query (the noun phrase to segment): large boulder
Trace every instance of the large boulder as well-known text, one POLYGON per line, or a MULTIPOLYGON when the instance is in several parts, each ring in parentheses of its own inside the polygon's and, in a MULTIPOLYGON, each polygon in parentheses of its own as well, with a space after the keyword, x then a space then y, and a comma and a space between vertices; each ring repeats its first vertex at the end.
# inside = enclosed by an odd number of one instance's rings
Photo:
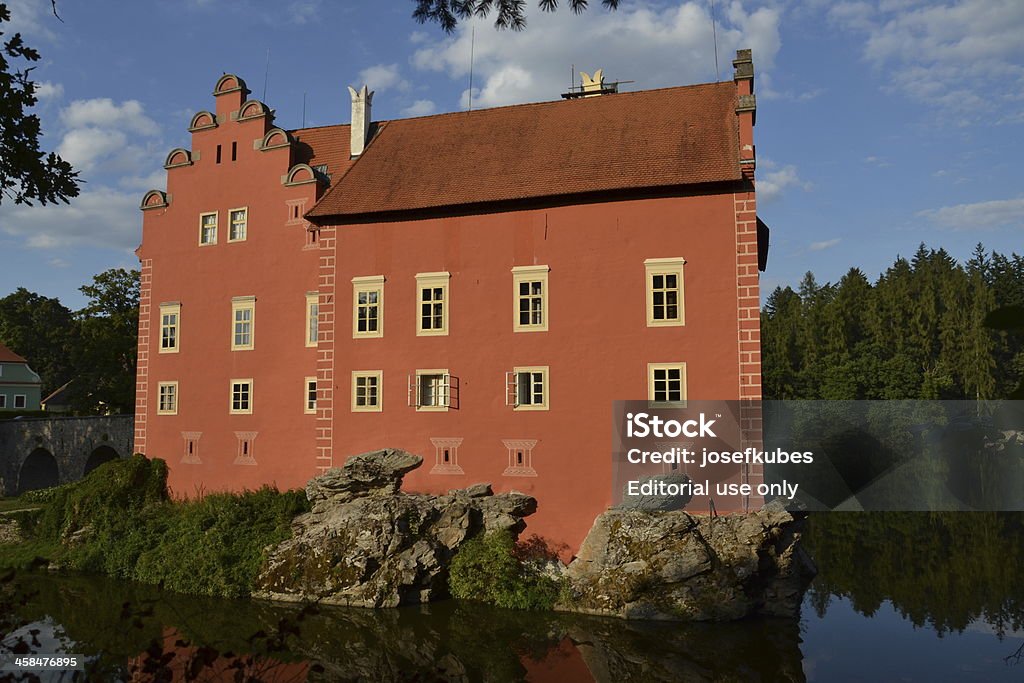
POLYGON ((487 483, 439 496, 401 493, 400 488, 403 476, 423 463, 421 457, 399 450, 387 449, 351 457, 342 468, 333 468, 307 485, 307 495, 313 504, 311 512, 295 519, 292 537, 273 550, 258 577, 256 597, 292 601, 319 601, 324 603, 368 607, 385 607, 424 602, 447 596, 447 567, 462 543, 480 534, 506 529, 518 534, 525 526, 522 518, 536 511, 536 501, 530 496, 514 493, 494 495, 487 483))
POLYGON ((656 512, 613 508, 598 517, 566 574, 571 598, 561 606, 566 610, 631 618, 678 620, 731 620, 753 615, 796 616, 802 597, 816 569, 799 543, 803 523, 774 502, 757 512, 716 517, 696 517, 682 511, 656 512))

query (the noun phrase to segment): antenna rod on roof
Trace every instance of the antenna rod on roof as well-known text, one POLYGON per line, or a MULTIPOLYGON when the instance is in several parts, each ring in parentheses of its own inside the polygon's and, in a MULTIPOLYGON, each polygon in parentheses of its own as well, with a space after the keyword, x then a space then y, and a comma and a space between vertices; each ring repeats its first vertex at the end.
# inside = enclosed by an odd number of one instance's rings
POLYGON ((472 108, 473 88, 473 68, 475 44, 475 24, 471 28, 471 51, 470 58, 469 79, 468 102, 468 112, 471 112, 472 108))
POLYGON ((713 31, 713 39, 715 63, 716 75, 716 82, 721 81, 718 55, 717 40, 717 31, 715 5, 714 0, 710 0, 712 25, 713 31))
POLYGON ((261 100, 264 103, 266 103, 266 97, 268 80, 269 76, 270 56, 270 48, 268 48, 267 51, 264 86, 263 87, 263 92, 261 100))
POLYGON ((305 128, 306 118, 306 97, 307 93, 304 91, 303 95, 302 106, 302 127, 305 128))

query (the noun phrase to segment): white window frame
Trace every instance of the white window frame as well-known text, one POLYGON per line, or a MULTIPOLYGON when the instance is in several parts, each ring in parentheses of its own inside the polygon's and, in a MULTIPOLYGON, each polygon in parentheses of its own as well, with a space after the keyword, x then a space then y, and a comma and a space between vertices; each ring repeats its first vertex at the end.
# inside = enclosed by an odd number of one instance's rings
POLYGON ((5 394, 0 394, 0 409, 6 409, 7 405, 7 395, 5 394))
POLYGON ((382 370, 359 370, 351 372, 351 412, 382 412, 382 370), (376 400, 374 404, 358 405, 358 383, 360 379, 374 379, 376 387, 375 398, 376 400))
POLYGON ((228 243, 246 241, 247 237, 248 211, 248 207, 239 207, 230 209, 227 214, 229 219, 228 230, 228 243), (234 218, 237 212, 243 213, 242 220, 238 221, 234 218), (240 237, 236 233, 236 224, 241 226, 240 237))
POLYGON ((159 382, 157 386, 157 415, 177 415, 178 411, 179 396, 178 385, 178 381, 170 381, 166 382, 159 382), (164 400, 165 390, 169 390, 168 392, 171 398, 171 406, 167 408, 164 407, 164 400))
POLYGON ((304 414, 315 414, 317 406, 317 378, 314 376, 308 376, 304 378, 304 394, 303 398, 304 404, 304 414))
POLYGON ((417 288, 416 293, 416 336, 447 336, 449 332, 450 300, 450 274, 447 270, 440 272, 416 273, 417 288), (430 289, 433 296, 433 289, 441 288, 441 327, 433 327, 433 316, 431 312, 431 327, 424 329, 423 324, 423 306, 437 303, 432 300, 426 303, 423 298, 423 289, 430 289))
POLYGON ((517 366, 510 372, 506 372, 506 405, 512 407, 516 411, 545 411, 550 409, 550 395, 549 366, 517 366), (529 387, 528 392, 531 401, 527 403, 520 402, 520 383, 523 375, 529 375, 529 387), (535 393, 536 374, 541 376, 541 384, 542 400, 534 403, 535 393))
POLYGON ((549 323, 549 265, 537 265, 535 266, 517 266, 512 268, 513 282, 513 332, 532 332, 547 331, 549 323), (520 293, 520 285, 537 282, 541 283, 540 304, 541 322, 522 324, 520 316, 521 312, 520 307, 522 299, 532 300, 536 296, 529 292, 525 297, 520 293))
MULTIPOLYGON (((352 320, 352 338, 380 338, 384 336, 383 324, 384 320, 384 294, 385 276, 381 275, 367 276, 353 277, 351 281, 353 285, 352 320), (359 313, 360 305, 359 298, 360 294, 377 293, 377 302, 373 304, 362 304, 368 308, 375 305, 377 314, 376 319, 378 328, 374 331, 359 331, 359 313)), ((419 289, 417 289, 417 296, 419 296, 419 289)))
POLYGON ((158 349, 159 353, 178 353, 180 349, 180 337, 181 305, 177 302, 169 302, 160 304, 160 319, 158 345, 158 349), (165 331, 173 328, 173 339, 174 345, 169 347, 164 347, 165 335, 165 331), (174 324, 169 324, 165 322, 165 316, 170 316, 174 315, 174 324))
POLYGON ((648 363, 648 401, 653 405, 659 406, 680 407, 685 407, 687 399, 687 385, 686 362, 676 362, 674 363, 648 363), (680 400, 676 401, 670 400, 660 401, 655 398, 656 391, 655 384, 655 372, 665 370, 676 370, 680 370, 681 396, 680 400))
POLYGON ((231 327, 231 351, 254 350, 255 324, 255 308, 256 300, 254 296, 241 296, 232 298, 231 327), (248 343, 238 343, 237 339, 238 335, 237 326, 247 321, 238 321, 238 312, 249 310, 248 331, 248 343))
POLYGON ((305 299, 305 347, 317 347, 319 339, 319 294, 316 292, 307 292, 305 299))
POLYGON ((205 212, 200 214, 199 223, 199 246, 209 246, 217 244, 219 216, 218 212, 205 212), (209 241, 205 239, 205 218, 213 215, 214 219, 212 226, 212 237, 209 241))
POLYGON ((685 325, 684 266, 686 262, 682 257, 674 257, 670 258, 655 258, 645 260, 646 323, 648 327, 669 327, 685 325), (654 276, 665 276, 674 274, 677 278, 677 317, 670 319, 658 319, 654 318, 655 294, 653 280, 654 276))
POLYGON ((229 413, 243 415, 253 413, 254 394, 253 389, 253 378, 236 378, 229 381, 229 413), (248 404, 246 408, 235 408, 235 385, 248 385, 248 404))
POLYGON ((27 409, 27 394, 13 394, 13 409, 27 409), (19 398, 21 404, 19 406, 19 398))
POLYGON ((445 412, 449 410, 451 403, 451 376, 448 369, 417 369, 414 375, 410 375, 408 379, 408 403, 419 411, 445 412), (440 382, 436 388, 431 388, 431 396, 437 399, 436 403, 424 403, 423 377, 440 377, 440 382))

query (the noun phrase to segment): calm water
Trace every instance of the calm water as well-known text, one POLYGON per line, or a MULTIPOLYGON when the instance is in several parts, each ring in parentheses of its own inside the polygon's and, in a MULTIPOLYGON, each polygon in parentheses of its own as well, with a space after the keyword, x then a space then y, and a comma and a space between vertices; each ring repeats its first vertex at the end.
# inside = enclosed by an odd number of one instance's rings
POLYGON ((456 601, 384 611, 329 608, 306 614, 298 606, 185 597, 101 578, 20 575, 14 581, 20 599, 0 606, 36 631, 37 651, 81 652, 90 656, 90 680, 187 680, 222 680, 242 671, 253 680, 430 681, 794 681, 1024 681, 1024 637, 1024 533, 1021 515, 975 514, 937 515, 876 513, 871 515, 835 514, 814 518, 808 537, 821 571, 797 621, 762 620, 706 625, 635 623, 573 615, 508 612, 456 601))

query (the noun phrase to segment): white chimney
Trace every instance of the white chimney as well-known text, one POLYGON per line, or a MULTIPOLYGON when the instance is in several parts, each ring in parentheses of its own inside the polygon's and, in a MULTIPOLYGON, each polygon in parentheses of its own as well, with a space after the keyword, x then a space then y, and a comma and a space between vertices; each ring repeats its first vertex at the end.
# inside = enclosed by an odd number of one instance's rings
POLYGON ((350 156, 357 157, 362 154, 368 141, 368 137, 371 120, 371 108, 373 92, 368 90, 367 85, 364 84, 361 90, 357 91, 349 85, 348 89, 352 98, 350 156))

